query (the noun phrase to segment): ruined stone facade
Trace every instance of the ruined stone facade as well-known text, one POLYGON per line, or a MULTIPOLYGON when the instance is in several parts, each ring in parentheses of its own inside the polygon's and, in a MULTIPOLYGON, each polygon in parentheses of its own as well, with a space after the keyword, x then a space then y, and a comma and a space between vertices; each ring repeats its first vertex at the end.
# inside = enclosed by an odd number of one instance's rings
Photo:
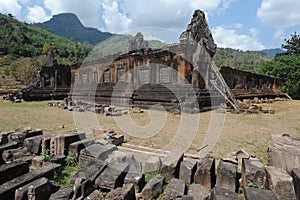
POLYGON ((58 65, 50 51, 46 65, 40 70, 38 80, 23 90, 23 99, 28 100, 57 99, 66 97, 67 95, 74 100, 93 102, 101 104, 111 104, 113 99, 119 104, 137 106, 147 108, 155 104, 159 104, 169 108, 179 107, 184 103, 188 103, 192 108, 197 107, 199 108, 210 107, 213 102, 221 102, 220 93, 214 91, 213 82, 217 83, 218 79, 224 79, 225 86, 227 84, 236 98, 250 98, 255 96, 268 97, 273 97, 282 94, 279 89, 280 80, 274 77, 256 74, 235 69, 228 67, 221 67, 220 72, 213 68, 212 63, 213 57, 216 51, 216 46, 203 12, 197 9, 194 13, 191 21, 184 32, 180 36, 178 44, 171 45, 161 49, 151 50, 148 46, 148 42, 144 40, 143 36, 140 32, 132 39, 128 41, 128 53, 108 56, 100 60, 84 63, 80 66, 64 66, 58 65))
POLYGON ((38 73, 38 78, 26 88, 22 89, 22 95, 23 99, 28 101, 35 100, 60 99, 66 98, 70 90, 71 80, 71 67, 66 65, 60 65, 56 62, 52 49, 48 53, 46 63, 41 69, 38 73))
POLYGON ((264 97, 271 97, 283 95, 280 89, 280 79, 275 77, 245 71, 223 66, 220 68, 220 72, 229 87, 235 96, 239 98, 264 97))
POLYGON ((194 12, 192 20, 180 37, 178 44, 168 46, 162 49, 153 50, 148 48, 148 44, 144 40, 142 34, 138 33, 133 39, 129 41, 129 52, 125 54, 111 56, 95 62, 84 63, 80 68, 72 68, 73 83, 71 93, 73 100, 90 101, 101 104, 111 104, 113 99, 119 103, 147 108, 155 104, 159 104, 170 108, 179 107, 184 102, 188 102, 192 92, 196 98, 190 101, 191 107, 199 106, 200 109, 211 106, 212 102, 222 102, 220 94, 214 91, 211 82, 221 78, 224 80, 237 98, 242 97, 242 98, 258 96, 275 96, 281 93, 279 89, 279 80, 274 77, 256 74, 235 69, 222 67, 219 74, 218 70, 212 70, 212 63, 213 57, 216 51, 216 45, 207 24, 204 13, 199 10, 194 12))

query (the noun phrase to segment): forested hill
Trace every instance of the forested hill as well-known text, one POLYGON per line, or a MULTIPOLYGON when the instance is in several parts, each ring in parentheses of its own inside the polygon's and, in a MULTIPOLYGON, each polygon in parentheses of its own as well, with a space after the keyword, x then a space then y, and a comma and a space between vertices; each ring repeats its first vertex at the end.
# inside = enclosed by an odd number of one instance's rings
POLYGON ((50 30, 57 35, 68 38, 69 39, 73 41, 95 45, 103 41, 112 36, 113 36, 113 34, 106 32, 102 32, 94 28, 90 28, 84 27, 76 15, 71 13, 61 13, 63 14, 54 15, 49 21, 42 23, 38 23, 37 25, 46 29, 50 30))
POLYGON ((45 63, 45 55, 48 49, 53 47, 58 62, 62 64, 73 64, 82 62, 91 50, 91 47, 78 44, 70 40, 56 35, 47 30, 35 25, 20 22, 11 15, 6 15, 0 14, 0 87, 7 86, 20 87, 18 86, 28 84, 35 78, 37 70, 45 63))
POLYGON ((257 69, 263 61, 271 60, 271 58, 267 56, 267 54, 263 52, 253 51, 243 51, 234 49, 226 48, 218 48, 216 53, 214 57, 214 61, 218 67, 219 66, 224 65, 233 67, 249 71, 256 71, 256 67, 257 69))
POLYGON ((0 13, 0 55, 4 56, 8 56, 12 59, 22 57, 36 57, 44 54, 45 46, 50 45, 56 50, 56 54, 62 63, 67 63, 78 62, 85 58, 89 52, 91 48, 87 46, 80 45, 65 38, 56 35, 44 29, 34 25, 20 22, 16 20, 13 16, 7 16, 0 13))

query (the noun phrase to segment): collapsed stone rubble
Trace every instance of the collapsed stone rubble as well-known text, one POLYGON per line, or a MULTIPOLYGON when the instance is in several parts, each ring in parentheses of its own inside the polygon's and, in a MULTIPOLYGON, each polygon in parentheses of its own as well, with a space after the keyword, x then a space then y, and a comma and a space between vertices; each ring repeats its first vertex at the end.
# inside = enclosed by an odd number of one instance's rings
POLYGON ((17 131, 1 132, 0 137, 4 138, 0 146, 1 159, 0 172, 0 199, 130 199, 151 199, 160 197, 166 199, 239 199, 239 192, 247 200, 264 199, 300 199, 300 184, 299 151, 300 141, 287 135, 272 135, 270 139, 268 157, 268 166, 264 165, 261 160, 242 149, 223 156, 218 162, 212 157, 198 158, 189 154, 184 154, 171 164, 164 164, 164 156, 169 152, 160 150, 161 154, 153 155, 148 164, 138 159, 144 152, 137 152, 133 153, 128 151, 129 147, 135 147, 130 144, 119 146, 98 139, 86 138, 86 133, 76 132, 54 135, 43 135, 42 130, 28 130, 23 132, 17 131), (65 160, 66 156, 73 156, 83 167, 75 173, 71 179, 72 188, 63 188, 53 180, 54 174, 59 174, 66 164, 65 160), (40 153, 49 148, 49 159, 41 158, 40 153), (11 152, 12 156, 8 159, 7 152, 11 152), (158 158, 160 164, 158 165, 154 158, 158 158), (144 169, 152 165, 152 168, 144 169))

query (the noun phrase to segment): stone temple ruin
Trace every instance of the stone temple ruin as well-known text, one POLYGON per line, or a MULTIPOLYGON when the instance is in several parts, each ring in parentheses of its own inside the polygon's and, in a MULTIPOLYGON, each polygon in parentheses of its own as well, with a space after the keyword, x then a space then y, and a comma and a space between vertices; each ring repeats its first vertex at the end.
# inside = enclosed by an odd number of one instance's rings
POLYGON ((57 99, 67 97, 76 101, 91 102, 98 104, 106 104, 110 105, 113 101, 117 104, 148 108, 158 103, 168 108, 176 108, 185 107, 202 110, 207 107, 217 106, 225 100, 238 110, 238 106, 235 99, 254 98, 252 97, 271 98, 285 95, 279 90, 280 78, 252 73, 228 67, 217 69, 213 62, 213 57, 216 51, 216 47, 203 12, 198 10, 194 12, 192 20, 180 37, 178 44, 170 45, 163 48, 153 50, 148 47, 148 42, 143 39, 143 35, 139 33, 129 42, 127 53, 108 56, 94 61, 85 62, 80 66, 58 66, 54 59, 49 55, 47 65, 42 68, 39 79, 23 90, 23 96, 24 100, 57 99))

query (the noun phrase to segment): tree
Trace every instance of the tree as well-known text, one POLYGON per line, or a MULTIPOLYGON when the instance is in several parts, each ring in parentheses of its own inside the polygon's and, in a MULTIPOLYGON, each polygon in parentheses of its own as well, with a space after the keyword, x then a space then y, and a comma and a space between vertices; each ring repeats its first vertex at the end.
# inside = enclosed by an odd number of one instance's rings
POLYGON ((285 44, 282 44, 282 48, 286 49, 287 50, 287 54, 295 54, 300 55, 300 37, 298 33, 297 35, 296 31, 294 34, 291 34, 291 38, 289 39, 285 39, 285 44))
POLYGON ((294 98, 300 98, 300 56, 298 55, 292 54, 294 55, 284 55, 276 56, 274 60, 268 61, 266 61, 261 64, 258 71, 264 74, 271 75, 278 77, 282 79, 281 83, 281 87, 282 91, 286 92, 291 96, 294 98))

